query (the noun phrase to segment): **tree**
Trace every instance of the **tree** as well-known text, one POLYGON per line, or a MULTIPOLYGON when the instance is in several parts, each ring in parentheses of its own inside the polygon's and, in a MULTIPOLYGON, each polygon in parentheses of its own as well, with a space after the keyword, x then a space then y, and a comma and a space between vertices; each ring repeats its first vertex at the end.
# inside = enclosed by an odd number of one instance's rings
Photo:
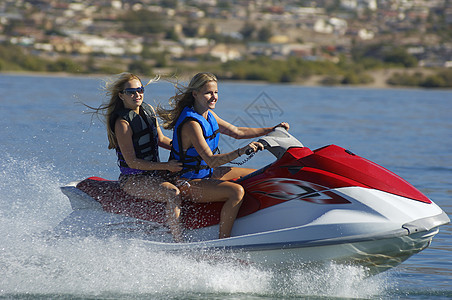
POLYGON ((165 20, 163 16, 157 13, 144 10, 140 10, 138 11, 128 11, 124 14, 120 20, 123 22, 123 26, 124 30, 137 35, 143 35, 147 33, 149 34, 161 33, 166 31, 165 24, 164 25, 165 20))
POLYGON ((134 61, 128 65, 128 68, 130 72, 137 74, 148 76, 152 75, 152 67, 142 61, 134 61))
POLYGON ((263 42, 267 42, 271 37, 272 35, 272 31, 270 26, 265 26, 261 28, 258 33, 258 40, 263 42))
POLYGON ((242 35, 244 40, 252 40, 253 38, 254 33, 256 30, 256 28, 254 24, 248 22, 246 23, 245 23, 243 27, 240 31, 240 32, 242 35))
POLYGON ((196 37, 196 36, 198 32, 198 26, 196 22, 188 22, 188 24, 184 25, 182 30, 185 36, 190 37, 196 37))
POLYGON ((361 47, 357 46, 352 49, 352 56, 354 61, 359 63, 372 64, 377 66, 375 60, 379 60, 385 63, 393 64, 397 65, 401 65, 405 67, 413 67, 417 66, 418 62, 416 58, 412 55, 407 52, 405 48, 395 46, 391 44, 381 43, 361 47))
POLYGON ((396 47, 398 48, 391 49, 385 52, 384 55, 384 62, 385 62, 404 65, 402 66, 406 67, 414 67, 418 65, 418 62, 416 58, 412 55, 407 52, 406 49, 400 47, 396 47))
POLYGON ((72 60, 68 58, 61 58, 56 61, 55 62, 48 65, 48 70, 52 72, 59 72, 78 73, 82 71, 82 67, 72 60))
POLYGON ((178 2, 180 1, 177 0, 162 0, 160 4, 162 7, 171 8, 177 8, 179 4, 178 2))

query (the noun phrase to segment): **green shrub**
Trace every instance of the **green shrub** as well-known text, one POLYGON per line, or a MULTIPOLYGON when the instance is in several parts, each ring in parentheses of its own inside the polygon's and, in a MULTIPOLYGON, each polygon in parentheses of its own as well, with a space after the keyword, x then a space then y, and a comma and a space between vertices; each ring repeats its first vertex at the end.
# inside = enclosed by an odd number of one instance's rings
POLYGON ((72 60, 68 58, 62 58, 52 63, 48 63, 47 70, 53 72, 62 72, 75 73, 79 73, 83 71, 81 66, 72 60))
POLYGON ((425 80, 420 84, 422 87, 435 88, 444 87, 446 86, 446 82, 442 76, 438 74, 433 75, 427 76, 425 80))
POLYGON ((134 61, 128 65, 128 70, 129 72, 147 76, 151 76, 153 75, 153 71, 151 66, 150 65, 145 63, 146 62, 135 60, 137 61, 134 61))
POLYGON ((395 72, 397 73, 392 74, 390 78, 386 82, 391 85, 404 86, 419 86, 424 79, 422 74, 420 73, 416 73, 411 75, 407 73, 401 73, 395 72))
POLYGON ((448 88, 452 87, 452 71, 451 69, 447 69, 441 71, 434 75, 428 76, 421 84, 421 86, 425 87, 434 88, 448 88))
POLYGON ((340 76, 326 76, 319 82, 323 85, 331 86, 332 85, 336 85, 340 84, 342 80, 340 76))
POLYGON ((370 75, 362 73, 349 72, 347 73, 346 73, 341 81, 342 84, 367 84, 372 82, 375 80, 370 75))

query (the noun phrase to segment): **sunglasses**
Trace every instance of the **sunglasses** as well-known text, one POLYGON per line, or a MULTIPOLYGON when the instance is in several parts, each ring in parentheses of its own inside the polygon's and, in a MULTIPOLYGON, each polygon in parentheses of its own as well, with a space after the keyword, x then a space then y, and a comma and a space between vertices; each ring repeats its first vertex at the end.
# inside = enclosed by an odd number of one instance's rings
POLYGON ((131 96, 129 95, 134 95, 138 92, 139 94, 143 94, 144 92, 144 87, 142 86, 138 88, 127 88, 122 91, 122 93, 131 96))

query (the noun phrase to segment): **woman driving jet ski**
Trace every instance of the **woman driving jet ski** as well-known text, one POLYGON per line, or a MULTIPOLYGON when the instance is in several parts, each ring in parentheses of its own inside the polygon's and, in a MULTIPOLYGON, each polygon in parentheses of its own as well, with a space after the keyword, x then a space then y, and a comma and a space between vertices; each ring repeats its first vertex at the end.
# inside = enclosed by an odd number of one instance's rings
POLYGON ((183 163, 183 169, 180 173, 182 178, 188 183, 179 187, 182 193, 196 202, 225 202, 221 211, 220 221, 219 238, 225 238, 231 235, 232 227, 243 200, 245 191, 241 185, 227 181, 251 173, 253 169, 233 167, 220 167, 246 153, 263 150, 263 144, 256 142, 252 142, 245 146, 229 153, 216 154, 219 138, 219 133, 225 134, 236 139, 247 139, 266 135, 276 127, 281 126, 289 130, 289 124, 283 122, 274 127, 259 128, 237 127, 220 118, 213 110, 218 100, 218 89, 216 76, 208 72, 196 74, 185 89, 176 87, 178 91, 175 96, 170 99, 171 109, 158 108, 158 114, 164 120, 163 128, 173 130, 173 138, 170 159, 175 159, 183 163))

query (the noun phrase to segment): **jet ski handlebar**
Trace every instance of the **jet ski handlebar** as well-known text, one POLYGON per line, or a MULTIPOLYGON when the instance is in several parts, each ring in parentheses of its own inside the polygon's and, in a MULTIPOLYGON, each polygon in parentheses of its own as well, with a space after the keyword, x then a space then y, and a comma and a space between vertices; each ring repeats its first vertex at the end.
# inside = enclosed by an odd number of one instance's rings
MULTIPOLYGON (((294 137, 283 127, 275 127, 273 131, 262 137, 257 141, 263 144, 265 149, 272 153, 277 159, 281 158, 284 153, 291 147, 304 147, 304 145, 294 137)), ((249 149, 246 154, 250 155, 249 149)))

